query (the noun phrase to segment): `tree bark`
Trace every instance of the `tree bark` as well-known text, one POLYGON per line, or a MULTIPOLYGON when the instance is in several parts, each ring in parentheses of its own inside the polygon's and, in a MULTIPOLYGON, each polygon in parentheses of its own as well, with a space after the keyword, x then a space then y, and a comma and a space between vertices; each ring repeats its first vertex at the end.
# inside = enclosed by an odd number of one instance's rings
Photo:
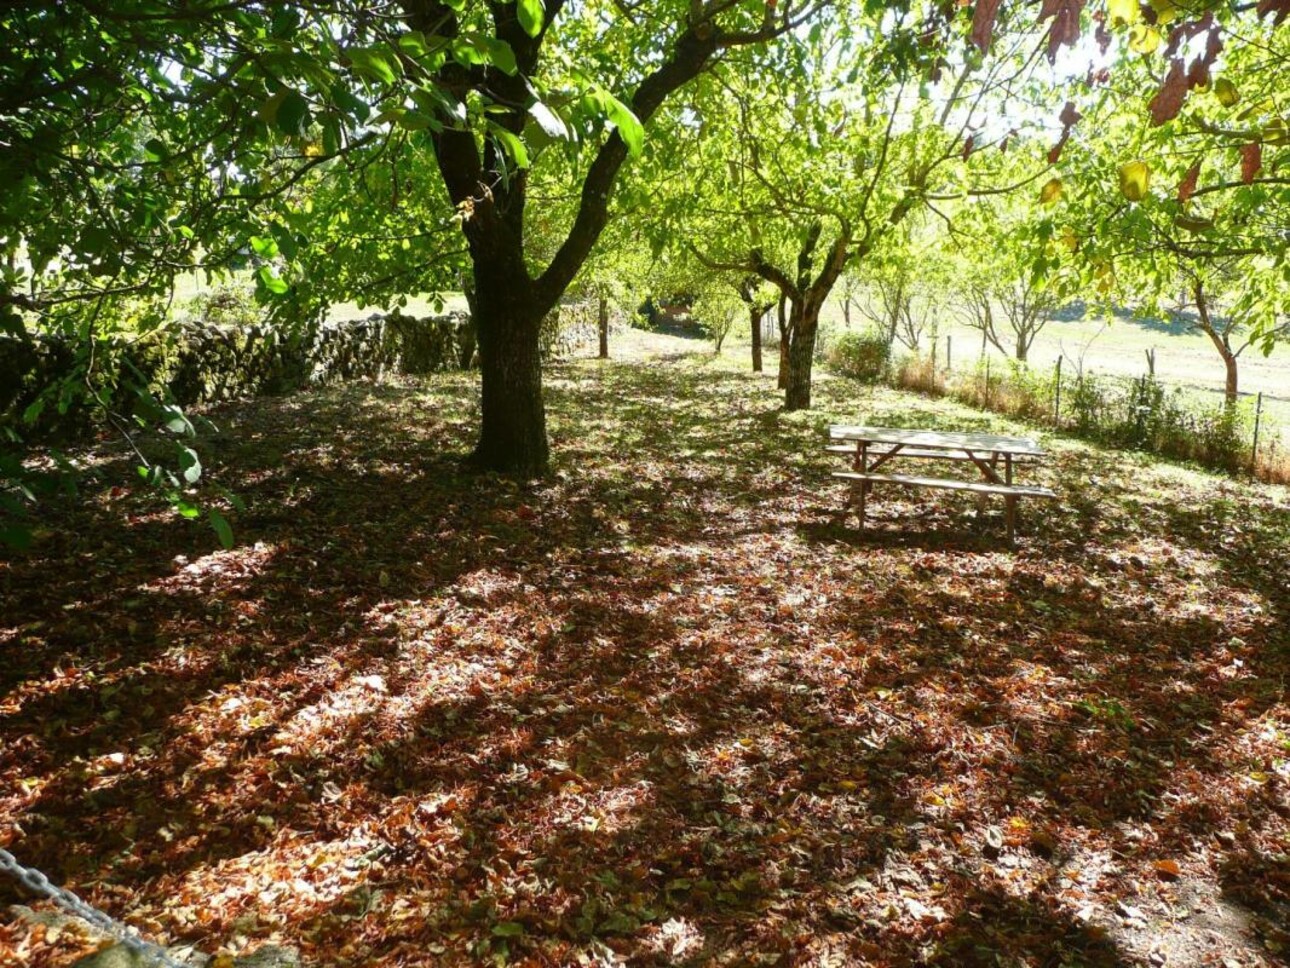
POLYGON ((540 476, 548 469, 549 453, 543 400, 539 337, 543 311, 533 298, 523 260, 476 260, 476 325, 481 375, 481 430, 471 461, 481 468, 524 478, 540 476))
POLYGON ((789 385, 789 361, 790 327, 786 315, 786 304, 789 298, 781 293, 777 309, 777 321, 779 333, 779 354, 777 388, 786 390, 789 385))
POLYGON ((599 359, 609 359, 609 320, 608 301, 606 296, 602 294, 599 298, 598 313, 599 359))
POLYGON ((1209 337, 1216 348, 1225 365, 1225 405, 1230 408, 1235 406, 1238 401, 1239 392, 1238 373, 1238 355, 1231 348, 1228 338, 1228 329, 1219 330, 1214 324, 1209 312, 1208 296, 1198 278, 1194 283, 1193 292, 1199 318, 1198 326, 1209 337))
POLYGON ((764 308, 752 303, 749 307, 751 330, 751 347, 752 368, 753 372, 761 373, 763 369, 761 333, 761 321, 765 311, 764 308))
POLYGON ((818 307, 810 300, 806 300, 804 306, 794 305, 789 327, 791 336, 788 358, 787 383, 785 387, 785 409, 791 411, 809 409, 811 404, 811 387, 814 352, 818 327, 818 307))

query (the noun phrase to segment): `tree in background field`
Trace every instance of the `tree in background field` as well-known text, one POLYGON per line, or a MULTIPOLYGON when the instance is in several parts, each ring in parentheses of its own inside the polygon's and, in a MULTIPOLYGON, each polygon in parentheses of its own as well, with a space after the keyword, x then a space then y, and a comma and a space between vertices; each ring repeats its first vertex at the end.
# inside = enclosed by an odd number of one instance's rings
POLYGON ((958 240, 962 248, 959 262, 960 295, 954 308, 962 323, 980 332, 983 339, 1004 354, 1026 363, 1034 340, 1070 296, 1073 274, 1064 268, 1053 237, 1054 221, 1042 212, 1015 213, 1017 206, 998 201, 977 205, 959 224, 964 227, 958 240), (990 254, 984 261, 979 254, 984 252, 990 254))
POLYGON ((669 226, 711 269, 755 274, 777 287, 787 311, 783 337, 786 409, 810 406, 810 380, 821 309, 845 268, 863 265, 913 211, 958 201, 986 190, 976 179, 990 179, 999 169, 980 148, 988 139, 976 126, 988 97, 1002 96, 1007 82, 1026 72, 1024 31, 1013 38, 1014 47, 985 66, 975 57, 954 59, 954 32, 937 11, 922 20, 905 11, 860 12, 755 55, 766 62, 758 71, 718 67, 696 87, 689 110, 704 138, 685 144, 683 155, 704 158, 698 204, 677 198, 670 212, 685 229, 669 226))

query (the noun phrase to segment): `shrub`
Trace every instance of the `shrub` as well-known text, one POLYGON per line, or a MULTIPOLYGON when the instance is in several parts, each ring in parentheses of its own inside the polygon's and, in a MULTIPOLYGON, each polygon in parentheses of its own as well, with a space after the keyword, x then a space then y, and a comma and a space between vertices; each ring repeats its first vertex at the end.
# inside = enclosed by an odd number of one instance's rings
POLYGON ((890 361, 891 347, 883 335, 871 330, 862 332, 845 332, 832 341, 828 349, 828 363, 836 373, 867 383, 876 383, 884 378, 890 361))
POLYGON ((185 307, 185 317, 196 321, 225 326, 247 327, 261 322, 264 315, 264 308, 257 303, 253 286, 230 283, 221 285, 192 297, 185 307))

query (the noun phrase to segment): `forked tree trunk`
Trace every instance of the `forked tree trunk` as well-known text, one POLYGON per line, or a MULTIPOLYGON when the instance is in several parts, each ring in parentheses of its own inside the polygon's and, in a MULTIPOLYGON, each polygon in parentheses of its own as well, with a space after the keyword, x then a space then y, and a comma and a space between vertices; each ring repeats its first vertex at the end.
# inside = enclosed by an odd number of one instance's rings
POLYGON ((607 298, 602 294, 599 298, 598 315, 599 359, 609 359, 609 315, 607 298))
POLYGON ((1235 406, 1238 401, 1239 393, 1238 370, 1238 357, 1225 344, 1219 347, 1225 366, 1225 404, 1229 407, 1235 406))
POLYGON ((810 304, 803 308, 794 305, 789 328, 791 336, 788 358, 788 378, 785 390, 785 409, 790 411, 808 409, 811 404, 811 387, 814 352, 818 327, 818 307, 813 310, 810 304))

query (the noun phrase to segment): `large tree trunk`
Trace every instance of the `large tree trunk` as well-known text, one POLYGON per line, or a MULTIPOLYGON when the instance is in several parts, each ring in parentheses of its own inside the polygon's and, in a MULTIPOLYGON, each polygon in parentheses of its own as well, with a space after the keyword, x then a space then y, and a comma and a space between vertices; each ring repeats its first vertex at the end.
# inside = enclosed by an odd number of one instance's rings
POLYGON ((761 322, 765 312, 764 308, 754 304, 749 306, 751 329, 751 347, 752 371, 759 373, 763 371, 761 332, 761 322))
POLYGON ((536 302, 522 258, 508 258, 475 259, 477 317, 476 322, 482 386, 482 421, 479 439, 472 460, 480 468, 521 477, 541 476, 548 469, 549 449, 545 425, 539 343, 542 307, 536 302))
POLYGON ((599 297, 598 312, 599 359, 609 359, 609 318, 608 301, 606 296, 602 295, 599 297))
POLYGON ((1238 379, 1238 358, 1228 347, 1224 347, 1224 353, 1223 357, 1226 370, 1225 395, 1225 403, 1230 407, 1235 406, 1238 401, 1239 392, 1238 379))
POLYGON ((1029 343, 1025 338, 1019 336, 1017 340, 1015 356, 1019 362, 1025 363, 1028 357, 1029 343))
POLYGON ((818 324, 818 308, 809 303, 805 307, 793 306, 789 329, 791 336, 788 358, 788 377, 785 389, 785 410, 808 410, 811 404, 811 383, 814 353, 818 324))

